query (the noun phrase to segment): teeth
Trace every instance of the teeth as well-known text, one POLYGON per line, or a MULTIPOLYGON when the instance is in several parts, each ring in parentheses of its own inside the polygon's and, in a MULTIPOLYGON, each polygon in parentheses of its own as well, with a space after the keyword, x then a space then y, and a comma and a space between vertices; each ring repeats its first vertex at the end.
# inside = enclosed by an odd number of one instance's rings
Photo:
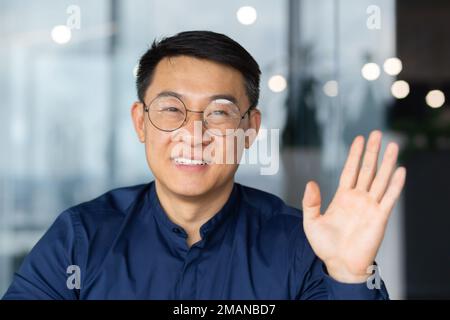
POLYGON ((197 160, 185 158, 175 158, 174 161, 179 164, 190 165, 204 165, 208 164, 206 162, 201 160, 197 160))

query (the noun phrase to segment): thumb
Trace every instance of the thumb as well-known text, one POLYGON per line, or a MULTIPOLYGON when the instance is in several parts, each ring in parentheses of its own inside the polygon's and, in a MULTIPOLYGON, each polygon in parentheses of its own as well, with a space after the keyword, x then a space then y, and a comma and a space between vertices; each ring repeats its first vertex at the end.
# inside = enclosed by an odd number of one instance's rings
POLYGON ((306 186, 304 194, 302 203, 304 216, 305 219, 314 219, 321 215, 320 214, 321 200, 320 189, 317 183, 313 181, 309 181, 306 186))

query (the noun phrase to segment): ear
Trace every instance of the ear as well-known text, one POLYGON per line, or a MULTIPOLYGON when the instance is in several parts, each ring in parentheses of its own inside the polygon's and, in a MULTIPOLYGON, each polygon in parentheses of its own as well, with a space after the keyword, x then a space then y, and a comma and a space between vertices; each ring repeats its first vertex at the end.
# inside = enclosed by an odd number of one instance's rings
POLYGON ((131 108, 131 115, 135 131, 140 142, 143 143, 145 142, 145 116, 144 107, 142 103, 138 101, 134 102, 131 108))
POLYGON ((250 147, 256 139, 257 136, 260 128, 261 122, 261 114, 260 110, 256 107, 254 109, 250 110, 248 116, 249 118, 248 122, 249 124, 248 129, 250 129, 252 133, 248 136, 246 136, 245 143, 245 148, 249 150, 250 147))

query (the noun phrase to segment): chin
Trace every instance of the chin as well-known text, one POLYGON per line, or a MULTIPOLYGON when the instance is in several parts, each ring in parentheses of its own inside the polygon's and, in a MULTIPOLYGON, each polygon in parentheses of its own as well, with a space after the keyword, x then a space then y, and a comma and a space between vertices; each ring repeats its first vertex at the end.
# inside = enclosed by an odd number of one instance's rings
POLYGON ((177 194, 181 196, 191 197, 200 196, 209 192, 213 188, 213 184, 206 183, 204 179, 196 179, 191 177, 186 179, 172 179, 166 183, 166 187, 172 192, 177 194))
POLYGON ((219 189, 227 184, 228 178, 232 180, 233 175, 237 168, 230 169, 230 167, 226 167, 214 165, 198 166, 195 167, 183 165, 174 165, 172 162, 170 166, 165 166, 163 170, 151 170, 154 172, 159 172, 162 174, 155 175, 161 185, 170 192, 180 196, 193 197, 201 196, 207 194, 217 188, 219 189))

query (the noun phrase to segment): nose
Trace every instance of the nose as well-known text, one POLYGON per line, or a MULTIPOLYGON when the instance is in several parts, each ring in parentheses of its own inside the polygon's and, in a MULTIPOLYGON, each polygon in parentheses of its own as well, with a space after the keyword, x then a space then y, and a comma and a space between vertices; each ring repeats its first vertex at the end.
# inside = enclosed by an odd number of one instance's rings
POLYGON ((206 130, 203 120, 203 112, 199 111, 194 111, 188 110, 187 118, 184 125, 180 129, 176 130, 175 134, 177 135, 177 141, 181 141, 193 147, 205 145, 210 141, 210 138, 204 134, 206 130))

